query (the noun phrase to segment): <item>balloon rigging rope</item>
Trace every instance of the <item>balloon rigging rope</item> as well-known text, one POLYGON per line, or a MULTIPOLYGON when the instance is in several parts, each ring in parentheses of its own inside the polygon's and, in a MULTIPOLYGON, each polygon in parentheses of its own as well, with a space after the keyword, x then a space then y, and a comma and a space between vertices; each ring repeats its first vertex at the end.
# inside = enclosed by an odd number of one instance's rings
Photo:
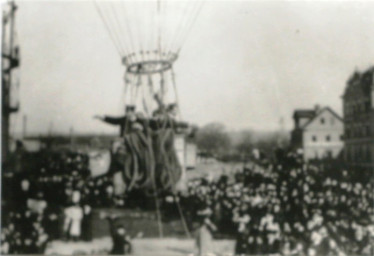
POLYGON ((101 11, 98 5, 97 1, 94 1, 97 12, 98 12, 101 19, 104 24, 104 26, 111 39, 112 43, 114 44, 115 48, 117 51, 120 57, 122 57, 121 51, 119 46, 117 45, 116 40, 115 40, 113 35, 109 27, 109 25, 105 19, 102 12, 101 11))
MULTIPOLYGON (((125 31, 123 27, 122 28, 122 24, 119 19, 117 14, 116 7, 115 9, 113 5, 110 6, 113 8, 111 8, 114 15, 114 21, 116 22, 118 30, 121 31, 125 31)), ((123 39, 123 43, 122 40, 121 41, 122 45, 123 44, 123 48, 125 49, 124 54, 124 56, 128 55, 130 52, 128 48, 128 44, 127 46, 125 39, 124 38, 120 36, 121 34, 120 32, 119 36, 120 37, 118 38, 123 39)))
POLYGON ((186 2, 181 16, 180 17, 179 21, 173 36, 169 42, 168 46, 169 52, 169 53, 172 52, 174 46, 176 42, 176 40, 181 32, 183 25, 187 16, 188 7, 190 6, 188 2, 186 2))
POLYGON ((205 2, 203 1, 201 1, 201 3, 197 10, 197 12, 196 12, 192 21, 185 34, 184 38, 182 38, 181 44, 178 49, 177 52, 178 53, 179 53, 186 40, 192 29, 197 19, 197 18, 199 15, 205 2))
POLYGON ((138 77, 135 88, 135 95, 134 99, 135 105, 136 105, 138 97, 138 95, 139 87, 143 85, 142 84, 141 75, 138 75, 138 77))
MULTIPOLYGON (((113 33, 117 40, 121 51, 122 57, 124 54, 124 49, 122 41, 120 36, 121 32, 117 26, 116 23, 113 12, 113 9, 111 9, 112 6, 107 5, 107 9, 106 7, 107 13, 106 18, 108 22, 112 28, 113 33)), ((103 11, 104 14, 104 5, 102 9, 103 11)), ((105 15, 104 16, 105 18, 105 15)))
MULTIPOLYGON (((142 36, 141 25, 140 28, 139 27, 137 35, 138 39, 138 42, 137 42, 139 46, 139 50, 138 55, 139 55, 142 62, 144 62, 144 57, 143 53, 144 51, 143 39, 141 38, 142 36)), ((138 13, 137 14, 138 17, 140 17, 145 14, 139 13, 140 10, 138 10, 143 8, 136 8, 138 13)))
MULTIPOLYGON (((187 236, 189 238, 191 238, 191 235, 189 229, 187 225, 186 220, 179 202, 179 200, 177 200, 177 196, 175 192, 173 190, 173 195, 174 199, 176 202, 177 206, 180 216, 181 220, 187 236)), ((176 184, 176 182, 173 175, 172 176, 171 170, 168 169, 170 168, 166 168, 169 175, 171 179, 173 184, 176 184)), ((161 128, 164 129, 166 128, 161 128)), ((174 150, 175 152, 175 149, 174 150)))
POLYGON ((124 2, 123 0, 121 5, 120 5, 123 10, 124 14, 123 16, 124 18, 124 22, 126 26, 127 30, 127 33, 130 35, 128 36, 130 43, 130 47, 131 51, 130 54, 133 53, 135 53, 135 48, 133 40, 132 31, 130 28, 129 23, 127 17, 127 12, 125 4, 124 6, 124 2))
MULTIPOLYGON (((97 0, 94 0, 95 6, 116 49, 121 58, 124 56, 129 56, 129 59, 134 59, 130 62, 139 61, 144 61, 152 56, 148 56, 150 50, 153 51, 156 49, 144 49, 144 43, 140 37, 144 34, 145 39, 149 33, 151 35, 146 43, 146 47, 153 48, 147 44, 152 41, 153 33, 156 36, 157 52, 156 56, 160 61, 163 57, 163 53, 167 54, 174 53, 178 54, 179 53, 195 23, 205 1, 197 1, 192 4, 186 2, 183 8, 183 12, 178 21, 175 32, 170 31, 170 33, 166 35, 167 32, 162 21, 168 21, 162 16, 166 15, 166 3, 162 3, 161 0, 157 0, 156 5, 156 13, 152 16, 152 12, 155 8, 150 8, 150 15, 146 14, 144 18, 144 28, 137 34, 137 38, 133 38, 134 35, 128 20, 127 9, 123 0, 120 5, 124 12, 123 20, 119 19, 118 10, 111 2, 108 7, 109 8, 100 7, 97 0), (148 28, 147 24, 151 27, 153 19, 156 19, 156 32, 155 34, 153 29, 148 28), (121 36, 126 29, 127 36, 121 36), (161 42, 165 38, 170 38, 165 42, 161 42), (133 44, 135 39, 138 44, 133 44)), ((147 5, 151 4, 150 2, 146 2, 147 5)))
MULTIPOLYGON (((156 34, 154 29, 151 29, 150 37, 149 37, 151 48, 148 50, 150 50, 152 55, 150 56, 153 56, 154 52, 156 49, 154 44, 156 41, 156 34)), ((152 27, 153 24, 156 24, 156 18, 155 9, 153 8, 151 8, 151 13, 150 17, 151 17, 150 21, 151 21, 150 27, 152 27)), ((154 2, 152 2, 148 4, 154 4, 154 2)))
POLYGON ((157 15, 158 19, 157 23, 158 27, 157 44, 158 50, 159 59, 161 59, 161 12, 160 14, 161 10, 161 4, 160 0, 157 0, 157 15))
POLYGON ((178 33, 172 46, 171 45, 171 49, 174 53, 175 52, 179 45, 182 37, 183 37, 185 31, 193 12, 194 12, 197 2, 193 2, 192 4, 188 4, 184 14, 183 16, 185 17, 179 29, 178 28, 178 33))
POLYGON ((181 111, 180 103, 179 99, 179 95, 176 84, 175 74, 173 68, 171 70, 172 85, 173 83, 174 92, 177 105, 177 107, 180 119, 183 120, 182 114, 181 111))
POLYGON ((147 102, 146 101, 145 90, 145 86, 142 86, 141 88, 142 98, 142 102, 144 110, 148 118, 149 116, 150 118, 150 115, 147 102))

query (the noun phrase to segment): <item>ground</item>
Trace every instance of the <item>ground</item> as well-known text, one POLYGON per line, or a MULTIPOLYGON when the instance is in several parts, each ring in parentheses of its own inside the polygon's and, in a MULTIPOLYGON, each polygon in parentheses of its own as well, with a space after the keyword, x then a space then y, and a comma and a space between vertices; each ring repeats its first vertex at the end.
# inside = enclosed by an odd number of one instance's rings
MULTIPOLYGON (((195 244, 193 239, 160 238, 144 238, 142 239, 134 239, 133 242, 134 251, 133 255, 150 255, 155 256, 160 255, 164 256, 173 255, 192 255, 196 251, 195 244)), ((111 249, 111 241, 109 237, 102 237, 104 238, 95 239, 91 242, 72 242, 54 241, 49 244, 46 250, 46 255, 70 255, 105 254, 111 249)), ((235 242, 231 240, 215 240, 213 243, 213 248, 215 255, 220 255, 224 256, 233 255, 235 242)))

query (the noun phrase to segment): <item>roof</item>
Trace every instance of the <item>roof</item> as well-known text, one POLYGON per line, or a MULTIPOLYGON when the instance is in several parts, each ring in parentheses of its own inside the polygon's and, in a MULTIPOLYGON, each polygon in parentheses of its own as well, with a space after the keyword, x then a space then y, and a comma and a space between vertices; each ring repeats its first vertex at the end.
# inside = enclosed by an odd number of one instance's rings
POLYGON ((302 128, 303 129, 305 128, 316 119, 325 111, 328 111, 340 121, 343 122, 343 120, 335 111, 330 108, 330 107, 327 106, 319 110, 313 118, 312 118, 306 123, 305 124, 302 128))
POLYGON ((363 95, 364 94, 371 94, 369 93, 373 90, 374 84, 374 66, 372 66, 365 71, 363 72, 355 71, 348 80, 344 92, 343 97, 345 97, 351 94, 350 92, 356 90, 362 90, 363 95))
POLYGON ((293 116, 294 119, 303 118, 312 118, 316 115, 316 111, 314 110, 295 110, 293 116))

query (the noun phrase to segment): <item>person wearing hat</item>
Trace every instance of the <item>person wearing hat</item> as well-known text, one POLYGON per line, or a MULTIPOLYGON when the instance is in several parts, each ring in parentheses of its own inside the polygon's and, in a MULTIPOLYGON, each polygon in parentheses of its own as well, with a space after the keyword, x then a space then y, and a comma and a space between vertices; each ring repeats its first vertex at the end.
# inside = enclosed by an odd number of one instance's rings
POLYGON ((138 122, 141 121, 135 112, 135 106, 133 105, 126 105, 125 110, 126 115, 121 117, 101 116, 95 116, 93 117, 109 124, 115 125, 119 125, 120 127, 120 136, 122 137, 127 133, 131 131, 133 127, 133 124, 138 121, 138 122))
POLYGON ((132 246, 129 235, 127 233, 123 225, 116 225, 115 222, 117 218, 118 220, 118 216, 114 215, 115 214, 107 215, 105 213, 101 212, 100 214, 100 218, 105 218, 109 221, 110 229, 113 245, 111 250, 109 254, 114 255, 120 255, 131 254, 132 252, 132 246))

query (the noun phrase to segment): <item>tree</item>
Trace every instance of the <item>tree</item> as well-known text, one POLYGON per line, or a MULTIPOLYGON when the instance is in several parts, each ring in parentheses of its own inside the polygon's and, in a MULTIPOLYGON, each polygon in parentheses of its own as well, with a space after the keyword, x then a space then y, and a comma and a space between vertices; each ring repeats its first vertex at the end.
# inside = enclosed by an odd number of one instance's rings
POLYGON ((246 160, 251 155, 254 148, 254 144, 253 133, 250 131, 243 131, 240 136, 240 141, 236 146, 236 148, 239 154, 242 156, 243 160, 246 160))
POLYGON ((257 142, 255 146, 260 150, 266 154, 268 156, 273 156, 274 152, 277 148, 281 148, 284 149, 287 147, 288 141, 288 134, 285 133, 283 134, 279 132, 275 132, 270 134, 266 137, 261 139, 257 142))
POLYGON ((230 138, 225 129, 224 125, 217 123, 210 123, 199 129, 196 135, 196 142, 198 147, 200 151, 212 156, 216 156, 221 154, 230 149, 231 142, 230 138))

